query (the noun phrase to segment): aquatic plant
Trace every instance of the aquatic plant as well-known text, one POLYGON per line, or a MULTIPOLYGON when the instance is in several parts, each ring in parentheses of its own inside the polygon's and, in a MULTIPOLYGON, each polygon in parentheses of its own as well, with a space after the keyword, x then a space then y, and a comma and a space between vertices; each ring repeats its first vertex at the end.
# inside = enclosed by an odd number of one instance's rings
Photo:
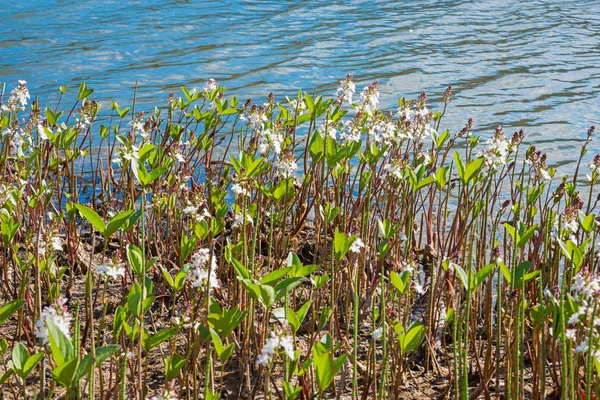
POLYGON ((600 155, 587 156, 595 128, 590 128, 572 175, 560 174, 541 150, 525 144, 522 130, 507 136, 501 127, 479 137, 473 119, 456 132, 441 126, 452 97, 451 87, 441 96, 440 111, 432 112, 425 93, 413 101, 399 98, 397 110, 381 110, 377 81, 365 87, 357 97, 354 79, 347 75, 331 99, 300 91, 293 97, 269 95, 264 104, 238 100, 212 79, 200 90, 181 89, 181 97, 170 94, 164 107, 145 112, 136 105, 102 104, 91 97, 95 92, 83 82, 75 93, 62 86, 58 104, 47 108, 31 97, 24 80, 0 103, 0 167, 5 171, 0 182, 2 248, 0 342, 3 394, 15 397, 176 398, 417 398, 425 395, 460 398, 545 398, 550 396, 592 399, 600 395, 600 353, 597 308, 599 266, 598 216, 600 155), (59 112, 62 103, 73 96, 73 105, 59 112), (445 385, 433 385, 435 378, 445 377, 445 385))

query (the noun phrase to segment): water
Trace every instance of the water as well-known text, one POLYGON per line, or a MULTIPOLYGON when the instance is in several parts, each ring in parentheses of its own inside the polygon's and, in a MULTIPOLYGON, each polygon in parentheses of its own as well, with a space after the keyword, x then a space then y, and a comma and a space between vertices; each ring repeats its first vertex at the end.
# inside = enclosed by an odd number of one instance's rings
MULTIPOLYGON (((284 94, 293 95, 298 88, 330 95, 348 72, 356 76, 359 90, 373 80, 379 80, 383 106, 394 107, 398 96, 413 98, 425 90, 435 105, 447 85, 453 85, 455 95, 443 127, 458 131, 470 116, 476 120, 476 133, 486 136, 500 123, 508 134, 522 127, 529 141, 550 154, 550 165, 572 164, 589 126, 600 120, 600 2, 595 0, 566 2, 562 0, 528 1, 505 0, 416 2, 412 1, 265 1, 259 2, 158 0, 138 1, 54 0, 2 1, 8 5, 0 7, 0 81, 7 82, 9 91, 19 79, 27 79, 31 92, 48 101, 57 99, 59 85, 75 86, 85 79, 100 100, 117 99, 122 105, 130 104, 135 81, 139 82, 139 100, 145 106, 164 104, 169 91, 178 91, 179 86, 202 87, 205 80, 212 77, 229 88, 228 93, 262 100, 271 91, 281 100, 284 94)), ((600 151, 600 145, 592 143, 591 154, 600 151)))

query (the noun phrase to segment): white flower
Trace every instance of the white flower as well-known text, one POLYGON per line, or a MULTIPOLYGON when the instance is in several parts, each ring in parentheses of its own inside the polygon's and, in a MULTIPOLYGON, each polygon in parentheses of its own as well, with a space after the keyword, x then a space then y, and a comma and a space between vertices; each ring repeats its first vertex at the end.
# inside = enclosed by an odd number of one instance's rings
MULTIPOLYGON (((239 227, 244 225, 244 214, 241 214, 235 213, 234 220, 232 227, 233 228, 239 227)), ((250 215, 246 213, 245 216, 246 224, 250 225, 254 223, 250 215)))
POLYGON ((261 354, 257 358, 257 365, 266 365, 273 355, 277 349, 279 345, 279 337, 274 335, 267 339, 262 349, 261 354))
POLYGON ((574 329, 567 329, 565 332, 565 337, 569 339, 570 340, 575 340, 576 336, 576 330, 574 329))
POLYGON ((327 137, 327 136, 334 140, 336 140, 337 134, 337 129, 335 125, 330 121, 324 121, 321 125, 319 131, 319 132, 323 138, 327 137))
POLYGON ((283 348, 286 354, 292 361, 295 357, 292 338, 289 336, 279 336, 272 332, 271 331, 271 336, 265 342, 260 354, 257 358, 257 365, 266 365, 270 361, 272 357, 279 348, 283 348))
POLYGON ((383 331, 382 327, 379 327, 372 332, 371 336, 372 340, 378 340, 382 335, 383 331))
POLYGON ((47 137, 46 129, 42 124, 38 124, 37 127, 38 137, 39 135, 40 140, 48 140, 48 135, 47 137))
POLYGON ((578 353, 587 352, 587 351, 589 347, 589 339, 584 339, 575 349, 575 353, 578 353))
POLYGON ((282 336, 281 338, 280 336, 279 344, 281 348, 283 348, 287 356, 292 360, 294 360, 295 355, 294 350, 293 341, 291 337, 289 336, 282 336))
POLYGON ((413 280, 413 284, 416 292, 419 294, 424 294, 425 292, 423 287, 420 283, 415 280, 413 280))
POLYGON ((340 87, 337 89, 336 94, 341 97, 341 102, 347 101, 350 105, 352 102, 352 98, 355 91, 356 86, 351 75, 348 75, 346 78, 340 81, 340 87))
POLYGON ((361 239, 357 237, 353 242, 349 249, 349 251, 354 253, 358 253, 362 250, 361 249, 365 247, 364 243, 361 239))
POLYGON ((400 118, 410 119, 412 116, 412 111, 410 107, 410 105, 406 104, 401 107, 398 108, 397 115, 400 118))
POLYGON ((56 236, 51 239, 51 245, 54 250, 58 251, 62 251, 63 249, 62 243, 60 238, 57 236, 56 236))
POLYGON ((281 177, 286 178, 290 178, 294 176, 298 167, 293 157, 289 156, 290 157, 283 157, 279 159, 276 163, 277 172, 281 177))
POLYGON ((68 313, 65 298, 60 297, 49 307, 45 307, 40 318, 35 325, 35 336, 42 341, 45 346, 49 341, 49 337, 47 325, 47 321, 50 321, 70 340, 70 325, 73 317, 68 313))
POLYGON ((193 287, 203 287, 208 284, 210 290, 221 287, 216 274, 217 265, 215 256, 210 254, 210 249, 202 248, 192 256, 191 269, 188 274, 188 279, 190 280, 193 287), (208 266, 210 260, 210 273, 209 275, 208 266))
POLYGON ((262 108, 258 108, 260 109, 253 110, 247 117, 248 120, 255 130, 256 129, 262 129, 263 125, 263 122, 267 122, 268 120, 265 114, 265 112, 262 108))
POLYGON ((206 83, 204 87, 204 90, 207 92, 211 92, 217 88, 218 87, 216 82, 215 80, 211 78, 206 83))
POLYGON ((295 98, 293 99, 288 98, 290 97, 286 97, 293 111, 299 113, 297 114, 302 114, 306 107, 304 100, 295 98))
POLYGON ((551 180, 552 178, 547 170, 543 168, 540 168, 540 173, 542 177, 546 180, 551 180))
POLYGON ((361 140, 361 133, 354 122, 350 120, 342 122, 343 129, 340 133, 340 139, 349 142, 357 142, 361 140))
POLYGON ((194 214, 196 212, 197 208, 193 206, 190 205, 190 206, 185 207, 182 211, 183 214, 194 214))
POLYGON ((248 197, 250 196, 250 192, 239 184, 235 183, 236 184, 233 184, 231 188, 233 192, 236 196, 243 196, 248 197))
POLYGON ((489 168, 498 169, 498 167, 505 165, 507 162, 509 151, 509 141, 504 135, 500 127, 498 127, 493 137, 488 141, 486 150, 478 155, 485 157, 485 165, 489 168))
POLYGON ((109 277, 114 280, 116 280, 125 276, 125 269, 123 263, 115 263, 111 261, 103 264, 98 267, 96 271, 99 275, 105 277, 109 277))
POLYGON ((359 104, 358 109, 359 110, 370 116, 376 111, 379 110, 379 95, 378 84, 379 83, 375 82, 364 88, 360 96, 361 98, 362 104, 359 104))
POLYGON ((383 169, 384 175, 390 175, 395 178, 399 180, 401 180, 403 177, 402 165, 400 163, 391 161, 393 162, 391 162, 383 166, 383 169))
POLYGON ((30 94, 28 89, 26 85, 28 83, 23 80, 18 80, 18 87, 13 90, 6 104, 1 106, 1 111, 11 112, 15 112, 19 109, 24 110, 30 98, 30 94))

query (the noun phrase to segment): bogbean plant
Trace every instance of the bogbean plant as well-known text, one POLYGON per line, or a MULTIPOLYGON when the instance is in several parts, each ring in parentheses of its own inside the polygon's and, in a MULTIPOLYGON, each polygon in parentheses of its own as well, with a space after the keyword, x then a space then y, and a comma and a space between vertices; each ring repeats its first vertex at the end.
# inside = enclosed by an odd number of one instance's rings
POLYGON ((59 103, 50 109, 31 98, 25 81, 1 98, 0 135, 2 265, 0 323, 3 394, 20 398, 207 398, 418 398, 426 387, 415 382, 415 374, 445 378, 438 395, 456 398, 545 398, 549 396, 592 399, 600 395, 600 326, 597 305, 600 288, 597 188, 600 172, 600 154, 590 160, 587 151, 595 130, 590 128, 573 176, 559 176, 536 147, 524 148, 522 130, 508 138, 499 126, 483 144, 471 120, 459 131, 441 130, 442 119, 451 100, 451 87, 443 94, 440 112, 430 112, 424 93, 414 101, 399 99, 397 111, 380 110, 378 84, 367 85, 358 96, 350 75, 331 99, 299 91, 297 96, 278 99, 271 93, 263 105, 226 96, 225 88, 210 79, 202 90, 182 90, 182 97, 169 96, 165 107, 146 113, 133 106, 106 105, 92 99, 93 90, 81 83, 73 105, 59 112, 63 98, 76 95, 61 86, 59 103))

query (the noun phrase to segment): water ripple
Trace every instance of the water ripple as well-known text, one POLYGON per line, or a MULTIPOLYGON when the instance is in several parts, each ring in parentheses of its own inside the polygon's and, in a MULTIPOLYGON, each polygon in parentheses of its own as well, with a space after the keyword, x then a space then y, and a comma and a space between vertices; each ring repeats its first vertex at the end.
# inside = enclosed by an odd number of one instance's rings
POLYGON ((334 93, 337 81, 350 72, 357 76, 359 87, 379 78, 383 106, 393 107, 398 96, 414 97, 426 90, 435 105, 448 84, 454 87, 455 98, 443 126, 457 131, 469 117, 475 118, 478 134, 489 135, 497 123, 511 129, 525 128, 528 138, 553 156, 550 161, 562 166, 574 160, 589 125, 598 122, 600 78, 600 3, 594 0, 576 1, 536 0, 525 3, 516 0, 442 1, 427 3, 408 1, 367 0, 331 1, 216 1, 156 0, 123 2, 115 0, 103 1, 32 0, 1 8, 0 45, 0 78, 11 87, 19 79, 27 79, 34 94, 56 100, 58 85, 77 85, 84 78, 100 97, 130 103, 134 84, 139 81, 138 99, 142 104, 155 105, 182 85, 199 87, 208 78, 214 77, 241 97, 264 98, 268 92, 292 95, 298 88, 334 93))

